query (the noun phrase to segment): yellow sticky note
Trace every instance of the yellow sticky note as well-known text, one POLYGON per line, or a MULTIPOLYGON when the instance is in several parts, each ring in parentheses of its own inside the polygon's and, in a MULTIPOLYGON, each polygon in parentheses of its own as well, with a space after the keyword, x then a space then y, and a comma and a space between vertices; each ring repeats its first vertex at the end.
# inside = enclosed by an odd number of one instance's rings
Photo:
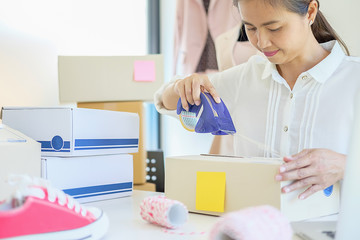
POLYGON ((196 185, 196 209, 198 210, 218 212, 224 212, 225 200, 225 194, 226 176, 225 172, 197 172, 196 185))

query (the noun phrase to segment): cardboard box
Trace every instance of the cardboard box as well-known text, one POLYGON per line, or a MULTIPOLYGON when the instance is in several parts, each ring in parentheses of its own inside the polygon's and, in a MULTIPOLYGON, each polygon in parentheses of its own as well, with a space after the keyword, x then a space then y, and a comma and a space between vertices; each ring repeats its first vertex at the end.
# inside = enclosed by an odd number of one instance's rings
POLYGON ((138 184, 134 185, 136 184, 133 185, 134 189, 134 190, 149 191, 156 192, 156 185, 153 183, 145 182, 147 183, 142 184, 138 184))
POLYGON ((144 184, 146 181, 146 172, 145 170, 146 166, 146 162, 147 152, 145 148, 145 112, 144 103, 141 101, 133 101, 129 102, 102 102, 82 103, 78 103, 77 107, 83 108, 98 109, 116 111, 128 112, 137 113, 139 116, 139 143, 138 152, 132 153, 133 157, 134 171, 134 184, 144 184))
POLYGON ((128 154, 117 154, 115 155, 85 156, 75 157, 44 157, 42 160, 42 177, 51 181, 52 185, 77 199, 80 203, 109 199, 128 196, 132 195, 133 183, 133 173, 132 156, 128 154))
POLYGON ((93 102, 116 101, 131 101, 135 100, 148 101, 152 101, 154 92, 160 88, 163 83, 163 55, 147 55, 145 56, 58 56, 59 89, 60 99, 61 102, 93 102), (142 65, 138 65, 135 63, 145 63, 151 63, 153 68, 154 79, 148 79, 145 81, 135 81, 136 77, 136 70, 142 74, 150 69, 146 66, 142 65))
POLYGON ((0 123, 0 201, 10 196, 14 188, 5 182, 9 174, 26 174, 30 176, 36 177, 40 177, 41 169, 41 144, 28 137, 20 132, 10 128, 0 123))
POLYGON ((138 151, 139 137, 139 118, 137 114, 131 113, 90 109, 70 108, 29 108, 19 108, 2 108, 3 123, 11 127, 20 131, 41 143, 42 156, 79 156, 108 154, 131 153, 138 151))
MULTIPOLYGON (((260 205, 271 205, 279 209, 291 221, 297 221, 337 213, 339 209, 339 188, 338 184, 334 185, 333 191, 331 195, 327 196, 321 191, 304 200, 298 200, 298 195, 304 190, 300 190, 285 194, 281 194, 281 188, 290 182, 279 182, 275 181, 275 176, 278 172, 279 167, 282 163, 282 159, 249 158, 245 158, 214 156, 201 156, 190 156, 170 157, 166 158, 165 165, 165 194, 168 198, 178 200, 184 203, 188 208, 190 212, 194 212, 215 215, 221 215, 224 213, 237 210, 248 207, 260 205), (224 212, 218 211, 207 211, 199 210, 204 206, 197 205, 200 197, 199 188, 202 191, 205 187, 199 183, 197 176, 204 173, 224 173, 225 177, 224 186, 224 196, 216 196, 224 199, 222 203, 224 207, 224 212)), ((208 186, 208 193, 212 193, 217 186, 215 184, 208 186)))

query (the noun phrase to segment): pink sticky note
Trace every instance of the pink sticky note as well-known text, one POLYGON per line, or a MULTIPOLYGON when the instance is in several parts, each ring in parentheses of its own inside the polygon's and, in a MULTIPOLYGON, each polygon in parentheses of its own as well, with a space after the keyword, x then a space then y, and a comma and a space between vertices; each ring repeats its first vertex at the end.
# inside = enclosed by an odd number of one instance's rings
POLYGON ((154 82, 155 80, 155 65, 154 61, 140 61, 140 60, 134 62, 134 81, 139 81, 154 82))

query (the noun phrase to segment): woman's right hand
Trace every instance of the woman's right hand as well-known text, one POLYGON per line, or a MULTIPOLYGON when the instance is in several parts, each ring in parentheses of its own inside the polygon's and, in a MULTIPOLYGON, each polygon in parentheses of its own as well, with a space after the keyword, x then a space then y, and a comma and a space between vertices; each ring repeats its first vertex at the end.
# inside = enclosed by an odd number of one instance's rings
POLYGON ((201 102, 200 97, 200 92, 209 92, 212 96, 216 103, 220 103, 220 98, 216 92, 214 87, 208 77, 204 74, 199 74, 195 73, 183 79, 179 79, 174 82, 173 88, 174 92, 181 98, 182 107, 188 111, 189 107, 188 103, 192 104, 200 105, 201 102))

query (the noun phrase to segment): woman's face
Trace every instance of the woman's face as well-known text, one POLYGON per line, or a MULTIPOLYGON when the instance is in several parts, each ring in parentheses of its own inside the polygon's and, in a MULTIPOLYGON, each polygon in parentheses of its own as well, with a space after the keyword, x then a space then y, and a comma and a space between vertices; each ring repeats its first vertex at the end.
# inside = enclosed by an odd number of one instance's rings
POLYGON ((311 33, 308 21, 306 17, 289 11, 281 6, 275 8, 263 0, 240 0, 239 2, 240 12, 242 16, 243 22, 245 24, 246 32, 250 42, 269 59, 272 63, 279 64, 285 64, 290 62, 301 56, 304 52, 305 47, 311 33))

